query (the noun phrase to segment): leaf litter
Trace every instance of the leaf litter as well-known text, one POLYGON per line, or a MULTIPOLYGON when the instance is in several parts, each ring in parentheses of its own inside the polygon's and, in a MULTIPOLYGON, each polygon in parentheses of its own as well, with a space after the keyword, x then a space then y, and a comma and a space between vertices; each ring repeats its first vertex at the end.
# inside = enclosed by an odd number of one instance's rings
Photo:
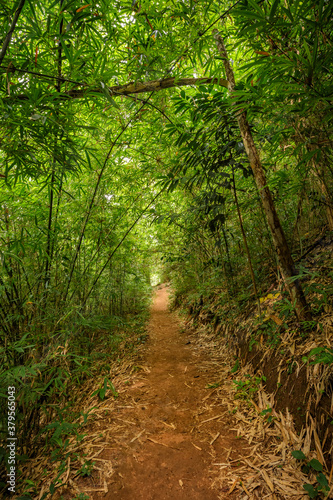
MULTIPOLYGON (((292 457, 291 450, 302 450, 308 459, 317 459, 324 467, 329 474, 329 483, 332 496, 332 486, 333 466, 328 472, 323 452, 323 445, 318 436, 316 420, 308 413, 308 423, 298 434, 295 428, 294 420, 288 409, 283 412, 274 410, 275 403, 274 394, 268 394, 261 383, 257 389, 256 400, 237 399, 237 388, 230 378, 233 362, 226 346, 208 326, 195 327, 192 342, 197 350, 205 350, 220 367, 217 377, 225 380, 223 386, 215 388, 214 398, 227 401, 228 409, 235 422, 234 429, 239 437, 247 442, 252 449, 249 455, 234 460, 230 460, 231 450, 224 463, 214 463, 220 468, 219 475, 215 480, 215 484, 229 487, 228 494, 237 491, 239 500, 262 499, 291 499, 295 500, 309 498, 303 487, 306 483, 316 482, 314 473, 310 477, 302 472, 300 461, 292 457), (234 463, 240 463, 241 467, 233 469, 234 463)), ((329 367, 317 365, 307 365, 307 376, 308 384, 304 391, 310 391, 310 403, 314 398, 318 402, 322 393, 323 381, 329 380, 333 370, 329 367)), ((253 366, 248 363, 237 372, 237 378, 255 377, 253 366)), ((312 338, 297 349, 302 349, 299 357, 306 355, 317 345, 312 338)), ((184 324, 189 328, 191 323, 188 321, 184 324)), ((268 355, 268 347, 264 354, 268 355)))

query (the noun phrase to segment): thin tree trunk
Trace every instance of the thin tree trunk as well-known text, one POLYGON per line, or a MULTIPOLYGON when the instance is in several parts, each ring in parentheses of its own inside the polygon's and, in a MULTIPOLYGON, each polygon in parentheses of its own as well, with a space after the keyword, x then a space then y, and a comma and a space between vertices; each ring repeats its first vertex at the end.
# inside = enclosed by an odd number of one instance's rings
MULTIPOLYGON (((55 135, 54 152, 53 156, 50 189, 49 209, 47 238, 45 271, 44 280, 44 286, 45 290, 50 285, 51 277, 51 270, 54 242, 54 233, 57 228, 52 229, 54 202, 55 173, 56 169, 56 154, 58 138, 58 132, 56 129, 55 135)), ((62 55, 62 50, 61 39, 63 27, 63 19, 62 17, 59 27, 59 40, 57 50, 57 66, 58 78, 56 86, 57 93, 61 93, 62 55)), ((60 0, 60 11, 62 8, 63 0, 60 0)), ((59 120, 59 114, 57 109, 56 112, 57 117, 59 120)))
POLYGON ((54 197, 54 193, 55 171, 55 158, 53 160, 50 189, 49 206, 48 225, 47 234, 46 253, 46 257, 44 279, 44 286, 45 290, 50 285, 51 263, 51 251, 53 235, 52 230, 53 209, 54 197))
POLYGON ((241 230, 245 248, 247 256, 249 267, 250 272, 253 285, 254 292, 257 303, 259 315, 261 314, 260 302, 259 299, 254 272, 253 269, 251 256, 248 245, 246 235, 243 224, 242 217, 238 201, 237 193, 236 192, 235 179, 234 170, 232 174, 233 188, 234 195, 240 226, 241 230))
POLYGON ((0 54, 0 66, 6 54, 9 45, 19 17, 25 3, 25 0, 21 0, 16 10, 9 30, 4 40, 2 48, 0 54))
MULTIPOLYGON (((302 212, 302 206, 304 198, 305 190, 305 178, 304 181, 303 186, 299 195, 299 198, 297 206, 297 211, 296 218, 292 232, 292 238, 291 245, 293 249, 293 245, 294 246, 295 235, 296 231, 299 237, 299 223, 301 218, 302 212)), ((302 254, 302 247, 301 249, 301 256, 302 254)), ((301 241, 300 239, 300 243, 301 245, 301 241)))
MULTIPOLYGON (((295 308, 295 313, 299 321, 310 320, 311 316, 299 279, 295 279, 296 273, 294 264, 289 247, 274 204, 271 193, 267 184, 264 170, 250 128, 245 111, 240 110, 236 113, 236 117, 243 141, 244 145, 253 173, 260 195, 265 214, 272 237, 273 242, 283 277, 295 308)), ((228 55, 222 38, 215 29, 215 39, 217 42, 217 47, 222 57, 228 82, 228 89, 230 93, 234 93, 235 85, 234 74, 229 62, 228 55)))
POLYGON ((330 232, 331 231, 333 231, 333 208, 331 204, 331 196, 325 180, 324 169, 323 167, 321 171, 315 166, 315 170, 321 192, 325 200, 325 207, 327 220, 330 232))

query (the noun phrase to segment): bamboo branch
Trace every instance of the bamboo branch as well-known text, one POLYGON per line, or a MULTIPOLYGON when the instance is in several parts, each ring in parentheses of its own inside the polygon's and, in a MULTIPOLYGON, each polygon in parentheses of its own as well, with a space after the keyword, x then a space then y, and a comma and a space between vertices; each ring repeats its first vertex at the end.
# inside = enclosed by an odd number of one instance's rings
MULTIPOLYGON (((174 77, 164 78, 166 79, 147 81, 149 82, 130 82, 123 85, 102 88, 100 87, 87 87, 86 83, 76 84, 87 88, 79 89, 73 89, 60 93, 58 97, 62 99, 71 98, 76 99, 98 94, 103 96, 108 91, 111 97, 115 97, 123 95, 127 95, 151 92, 155 92, 169 88, 205 84, 214 84, 219 85, 225 88, 228 88, 228 83, 225 79, 219 78, 204 77, 196 78, 182 78, 178 79, 174 77)), ((32 73, 36 76, 39 76, 43 78, 48 78, 63 81, 65 79, 54 76, 49 76, 42 74, 32 73)), ((28 96, 25 94, 20 94, 12 97, 21 100, 27 100, 28 96)), ((23 71, 11 67, 10 71, 23 71)))
POLYGON ((184 86, 204 84, 217 84, 226 88, 228 88, 228 83, 226 80, 222 79, 208 77, 194 78, 182 78, 178 79, 173 77, 164 79, 145 82, 132 82, 122 85, 111 87, 109 89, 111 95, 121 95, 136 94, 146 92, 157 91, 169 88, 180 86, 184 86))

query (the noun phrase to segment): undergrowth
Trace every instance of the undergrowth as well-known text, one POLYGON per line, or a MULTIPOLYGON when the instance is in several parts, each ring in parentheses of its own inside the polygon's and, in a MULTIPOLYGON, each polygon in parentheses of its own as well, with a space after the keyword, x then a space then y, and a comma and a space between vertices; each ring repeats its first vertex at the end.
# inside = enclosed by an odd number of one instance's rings
MULTIPOLYGON (((97 316, 84 317, 80 314, 76 315, 69 328, 59 330, 50 337, 47 345, 32 332, 2 351, 5 361, 0 375, 1 439, 2 443, 6 443, 7 431, 7 386, 15 387, 16 400, 15 417, 16 453, 16 490, 22 494, 21 498, 26 500, 37 494, 38 485, 29 479, 20 477, 22 465, 41 453, 49 458, 57 470, 57 474, 49 489, 42 497, 52 494, 61 484, 61 477, 66 469, 69 460, 73 463, 80 458, 77 453, 68 452, 69 443, 79 443, 84 438, 85 430, 93 412, 84 413, 77 404, 87 396, 81 391, 86 383, 102 379, 102 385, 91 395, 101 400, 107 397, 117 397, 117 392, 110 379, 112 378, 111 366, 136 352, 138 346, 146 341, 145 325, 148 318, 147 299, 142 305, 141 311, 132 316, 123 317, 97 316), (20 363, 13 366, 11 360, 13 355, 20 357, 20 363)), ((8 486, 7 481, 9 451, 5 444, 0 447, 1 473, 0 492, 4 493, 8 486)), ((83 463, 81 475, 88 475, 94 464, 83 463)))

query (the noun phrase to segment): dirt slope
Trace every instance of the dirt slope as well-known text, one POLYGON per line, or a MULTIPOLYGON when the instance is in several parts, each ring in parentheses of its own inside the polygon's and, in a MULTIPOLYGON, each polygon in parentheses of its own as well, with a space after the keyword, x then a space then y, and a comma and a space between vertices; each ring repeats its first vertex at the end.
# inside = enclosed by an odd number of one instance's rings
POLYGON ((91 499, 104 498, 108 500, 213 500, 221 498, 237 498, 228 488, 214 487, 214 478, 219 467, 213 464, 233 459, 237 468, 237 458, 245 453, 245 443, 236 438, 236 431, 229 429, 232 424, 228 410, 220 399, 212 401, 213 389, 206 386, 216 382, 216 363, 204 358, 193 347, 186 332, 181 332, 176 318, 167 309, 168 295, 167 288, 163 286, 157 290, 151 312, 149 327, 149 341, 146 348, 144 365, 127 390, 125 400, 123 395, 118 401, 116 413, 110 419, 116 419, 126 428, 117 436, 107 434, 107 427, 101 429, 102 433, 108 435, 103 453, 98 456, 101 461, 110 460, 114 471, 102 493, 97 492, 95 476, 80 481, 80 491, 86 491, 91 499))

